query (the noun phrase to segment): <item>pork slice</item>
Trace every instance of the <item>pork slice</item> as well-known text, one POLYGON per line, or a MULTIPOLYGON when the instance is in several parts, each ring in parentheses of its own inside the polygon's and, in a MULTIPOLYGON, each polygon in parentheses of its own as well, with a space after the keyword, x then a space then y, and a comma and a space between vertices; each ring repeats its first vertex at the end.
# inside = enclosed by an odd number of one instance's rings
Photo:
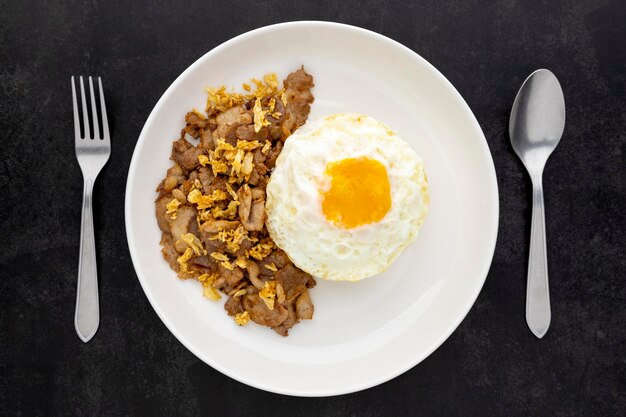
POLYGON ((181 138, 173 143, 171 157, 169 157, 183 168, 189 171, 193 170, 199 165, 198 156, 204 154, 203 150, 196 147, 191 144, 184 138, 181 138))
POLYGON ((185 125, 184 131, 188 134, 194 138, 198 138, 201 134, 203 130, 207 128, 208 123, 208 119, 199 117, 195 112, 188 112, 185 117, 186 127, 185 125))
POLYGON ((175 164, 167 170, 166 176, 157 189, 159 192, 163 191, 168 192, 179 186, 185 180, 185 176, 182 168, 177 164, 175 164))
POLYGON ((195 265, 210 269, 211 271, 216 270, 217 270, 217 261, 213 258, 209 256, 205 255, 200 255, 202 256, 197 256, 192 258, 190 262, 195 265))
POLYGON ((160 243, 163 246, 161 251, 164 258, 168 263, 171 269, 178 272, 179 268, 178 261, 177 263, 178 254, 173 245, 172 236, 168 233, 163 232, 160 243))
POLYGON ((269 180, 269 175, 265 175, 263 176, 259 176, 259 178, 257 183, 254 188, 265 191, 269 180))
POLYGON ((255 140, 257 140, 261 143, 264 143, 267 139, 269 136, 269 130, 267 126, 263 126, 259 131, 260 132, 256 132, 255 136, 255 140))
POLYGON ((266 219, 265 206, 265 191, 257 189, 251 189, 246 183, 237 192, 240 203, 238 211, 241 221, 245 229, 251 231, 258 231, 262 230, 266 219))
POLYGON ((253 242, 247 238, 244 238, 240 244, 238 249, 235 255, 239 257, 241 256, 245 256, 246 251, 248 251, 252 248, 253 244, 253 242))
POLYGON ((313 77, 305 71, 303 67, 289 74, 284 81, 284 85, 287 90, 303 91, 310 90, 314 85, 313 81, 313 77))
POLYGON ((200 143, 198 146, 207 151, 216 149, 215 148, 215 143, 213 140, 212 130, 206 129, 201 133, 200 138, 200 143))
POLYGON ((199 276, 206 273, 209 274, 213 272, 213 268, 205 266, 194 262, 199 257, 196 257, 191 259, 189 262, 188 267, 190 271, 197 272, 199 276))
POLYGON ((260 279, 259 277, 261 269, 256 262, 249 259, 247 262, 246 270, 247 272, 249 281, 258 289, 261 290, 264 286, 265 281, 260 279))
POLYGON ((230 296, 228 300, 224 303, 224 308, 230 316, 235 316, 235 315, 244 312, 241 301, 241 297, 236 297, 230 296))
MULTIPOLYGON (((287 256, 285 252, 280 249, 274 249, 268 256, 263 259, 260 263, 264 265, 274 264, 278 271, 282 269, 288 265, 292 265, 291 261, 287 256)), ((272 271, 263 267, 260 274, 261 278, 265 278, 270 279, 276 274, 272 271)))
POLYGON ((239 221, 217 220, 209 220, 202 223, 200 227, 200 231, 206 233, 215 234, 223 230, 227 230, 227 231, 236 229, 240 223, 239 221))
POLYGON ((218 239, 215 239, 215 235, 222 230, 234 230, 239 226, 240 222, 236 221, 218 220, 210 220, 202 223, 200 229, 199 236, 203 243, 206 251, 210 254, 214 252, 223 253, 227 250, 226 243, 218 239))
POLYGON ((233 107, 217 115, 216 122, 218 126, 226 124, 235 124, 244 125, 251 124, 253 120, 251 112, 245 108, 246 107, 242 105, 233 107))
POLYGON ((313 81, 313 77, 305 72, 302 67, 296 71, 290 73, 284 81, 285 90, 285 94, 287 98, 287 104, 285 108, 285 116, 280 124, 284 131, 284 135, 280 139, 286 139, 286 137, 296 129, 305 123, 310 111, 310 105, 313 101, 313 96, 310 90, 314 86, 313 81))
POLYGON ((256 167, 253 167, 253 169, 249 176, 248 183, 249 185, 256 186, 258 183, 261 177, 256 167))
POLYGON ((299 322, 296 310, 293 303, 288 303, 285 307, 288 312, 288 316, 279 326, 273 327, 273 330, 280 335, 285 337, 288 336, 288 332, 293 326, 299 322))
POLYGON ((230 269, 224 267, 222 264, 218 264, 218 269, 219 275, 225 279, 226 284, 231 287, 235 287, 244 276, 243 272, 240 267, 235 266, 233 270, 228 270, 230 269))
POLYGON ((286 320, 289 314, 288 310, 283 306, 277 303, 274 304, 274 309, 270 310, 262 299, 256 294, 250 294, 242 296, 243 309, 249 312, 251 320, 264 326, 273 327, 278 326, 286 320))
POLYGON ((177 160, 180 154, 182 154, 188 150, 193 148, 193 145, 190 143, 183 137, 173 142, 172 147, 172 149, 170 159, 176 161, 177 163, 177 160))
POLYGON ((181 238, 182 235, 189 232, 189 228, 190 222, 196 222, 196 215, 197 213, 195 209, 189 206, 180 206, 177 211, 177 215, 176 219, 167 218, 169 224, 172 237, 177 251, 181 253, 184 252, 187 247, 186 243, 182 241, 178 242, 181 238))
POLYGON ((164 232, 170 233, 170 224, 168 219, 171 218, 171 214, 166 214, 167 209, 167 205, 172 199, 172 195, 164 195, 158 199, 155 204, 157 221, 160 229, 164 232))
POLYGON ((219 190, 228 193, 228 190, 226 181, 223 177, 218 175, 214 177, 208 187, 206 194, 212 194, 215 190, 219 190))
POLYGON ((270 125, 268 131, 268 137, 273 141, 280 139, 282 135, 283 130, 281 126, 274 125, 270 125))
POLYGON ((219 240, 209 238, 214 235, 203 233, 202 232, 200 238, 203 243, 205 250, 210 254, 214 252, 224 253, 226 249, 226 243, 219 240))
POLYGON ((201 236, 200 235, 200 228, 198 223, 197 216, 195 216, 188 222, 187 233, 191 233, 197 237, 201 236))
POLYGON ((204 195, 205 194, 210 194, 210 188, 214 178, 215 178, 212 171, 209 167, 198 167, 198 178, 202 185, 204 195))
POLYGON ((271 170, 275 167, 276 160, 280 154, 283 146, 281 141, 277 142, 276 142, 268 152, 265 160, 264 163, 267 168, 271 170))
POLYGON ((207 129, 212 131, 216 129, 217 125, 216 117, 219 112, 218 110, 213 109, 208 111, 211 113, 209 114, 207 126, 209 128, 207 129))
POLYGON ((249 125, 253 122, 252 113, 242 105, 233 107, 220 114, 216 118, 217 127, 213 132, 213 139, 216 145, 218 139, 225 139, 228 144, 235 145, 237 140, 237 129, 241 126, 249 125))
POLYGON ((313 318, 314 308, 313 304, 311 300, 309 292, 306 290, 296 298, 295 303, 295 308, 298 319, 303 320, 309 320, 313 318))
POLYGON ((214 130, 212 134, 214 145, 217 146, 218 139, 223 139, 227 143, 231 145, 236 145, 237 139, 236 132, 239 125, 235 123, 231 124, 221 124, 214 130))
POLYGON ((254 141, 256 138, 255 132, 253 123, 248 125, 239 125, 236 130, 236 135, 237 139, 247 141, 254 141))
POLYGON ((306 291, 307 288, 308 274, 294 266, 291 263, 276 272, 275 277, 278 283, 280 283, 284 290, 286 302, 289 303, 293 301, 301 294, 306 291))
POLYGON ((251 189, 252 202, 252 206, 250 212, 249 219, 249 226, 248 230, 253 231, 258 231, 262 230, 265 223, 266 218, 265 205, 265 191, 257 188, 251 189))
POLYGON ((265 175, 268 171, 269 170, 265 164, 265 160, 267 159, 266 155, 262 153, 261 149, 256 149, 253 153, 253 158, 254 168, 258 173, 260 176, 265 175))

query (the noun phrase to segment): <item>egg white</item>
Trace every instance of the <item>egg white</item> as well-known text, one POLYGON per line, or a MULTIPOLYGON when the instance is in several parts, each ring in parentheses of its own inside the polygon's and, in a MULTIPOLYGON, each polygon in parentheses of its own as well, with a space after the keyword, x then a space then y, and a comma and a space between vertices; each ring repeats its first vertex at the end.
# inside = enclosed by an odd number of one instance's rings
POLYGON ((428 211, 429 196, 427 180, 423 162, 406 142, 384 124, 370 117, 357 114, 338 114, 307 123, 288 138, 279 157, 267 187, 266 211, 268 215, 267 228, 276 245, 285 251, 294 264, 305 271, 321 279, 355 281, 375 275, 385 270, 416 237, 428 211), (379 222, 364 225, 351 229, 342 228, 327 220, 322 210, 322 195, 319 191, 328 189, 330 179, 325 173, 328 164, 342 159, 365 157, 377 160, 385 166, 389 178, 392 207, 379 222))

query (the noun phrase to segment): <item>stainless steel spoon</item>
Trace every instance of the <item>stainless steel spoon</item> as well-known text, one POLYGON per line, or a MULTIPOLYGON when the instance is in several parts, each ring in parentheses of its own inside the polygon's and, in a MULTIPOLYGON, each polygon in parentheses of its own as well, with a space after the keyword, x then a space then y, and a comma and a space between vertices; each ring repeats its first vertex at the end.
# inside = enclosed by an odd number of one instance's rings
POLYGON ((509 132, 513 148, 525 166, 531 178, 533 186, 533 198, 530 245, 528 266, 526 308, 526 318, 529 329, 540 339, 547 333, 551 319, 546 247, 546 240, 542 178, 544 167, 549 157, 558 144, 564 131, 565 119, 565 103, 561 86, 553 73, 545 69, 539 69, 531 74, 525 81, 517 94, 512 108, 509 127, 509 132))

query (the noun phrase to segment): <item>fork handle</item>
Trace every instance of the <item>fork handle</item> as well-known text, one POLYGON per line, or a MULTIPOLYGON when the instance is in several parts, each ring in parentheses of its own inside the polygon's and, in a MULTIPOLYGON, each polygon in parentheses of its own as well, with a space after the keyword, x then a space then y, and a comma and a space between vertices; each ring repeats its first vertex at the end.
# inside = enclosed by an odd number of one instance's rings
POLYGON ((547 332, 550 325, 551 317, 548 277, 544 204, 542 177, 539 175, 532 177, 533 191, 533 197, 530 244, 529 254, 527 284, 526 311, 526 322, 534 335, 541 339, 547 332))
POLYGON ((84 343, 88 342, 94 335, 98 329, 99 321, 99 304, 96 256, 92 205, 93 179, 85 179, 84 184, 81 223, 81 235, 78 274, 76 306, 75 315, 75 328, 78 335, 84 343))

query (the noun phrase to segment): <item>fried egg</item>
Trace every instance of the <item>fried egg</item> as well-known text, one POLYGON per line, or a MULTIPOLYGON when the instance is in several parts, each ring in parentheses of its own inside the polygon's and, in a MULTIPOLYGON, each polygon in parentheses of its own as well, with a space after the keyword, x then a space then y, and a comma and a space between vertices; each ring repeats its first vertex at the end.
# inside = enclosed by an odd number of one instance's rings
POLYGON ((307 123, 287 139, 267 186, 266 210, 268 217, 266 226, 276 245, 285 251, 294 264, 303 270, 321 279, 356 281, 383 272, 416 237, 428 211, 429 198, 427 181, 423 162, 407 143, 384 124, 370 117, 358 114, 337 114, 307 123))

